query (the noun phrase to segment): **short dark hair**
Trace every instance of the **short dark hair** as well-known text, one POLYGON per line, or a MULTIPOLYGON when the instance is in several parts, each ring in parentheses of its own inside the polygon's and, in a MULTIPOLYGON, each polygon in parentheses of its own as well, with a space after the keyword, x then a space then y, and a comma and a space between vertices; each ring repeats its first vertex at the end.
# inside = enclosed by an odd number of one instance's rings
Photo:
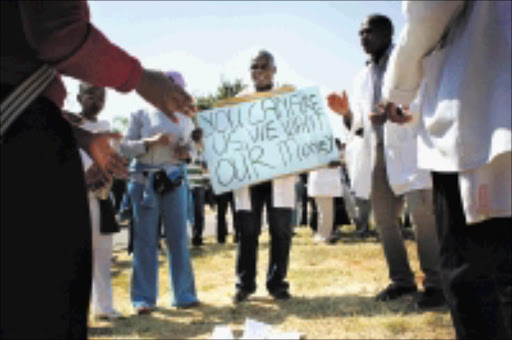
POLYGON ((274 65, 275 65, 275 63, 274 56, 268 51, 263 49, 259 51, 258 51, 257 55, 252 59, 262 58, 262 57, 268 60, 269 64, 274 65))
POLYGON ((394 29, 393 24, 389 17, 386 16, 381 14, 372 14, 366 17, 366 19, 370 25, 374 25, 378 26, 384 30, 388 33, 390 37, 392 37, 394 33, 394 29))

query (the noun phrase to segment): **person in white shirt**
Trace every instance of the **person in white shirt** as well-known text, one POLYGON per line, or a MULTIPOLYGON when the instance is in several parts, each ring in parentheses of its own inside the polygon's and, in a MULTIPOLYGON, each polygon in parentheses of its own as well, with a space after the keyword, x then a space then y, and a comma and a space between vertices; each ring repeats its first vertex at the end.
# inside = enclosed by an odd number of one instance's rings
POLYGON ((429 2, 405 1, 402 6, 406 21, 397 47, 391 55, 383 89, 383 105, 390 120, 400 123, 416 120, 419 112, 418 165, 432 172, 437 226, 441 245, 441 270, 444 287, 458 339, 486 339, 511 338, 512 264, 512 226, 511 81, 511 1, 441 1, 429 2), (397 106, 409 107, 410 112, 397 110, 397 106))
MULTIPOLYGON (((288 175, 258 184, 245 187, 234 191, 235 209, 236 209, 235 222, 238 226, 239 240, 237 247, 236 274, 237 274, 236 291, 233 299, 235 303, 244 302, 256 289, 256 263, 258 243, 261 228, 264 205, 267 211, 270 236, 270 251, 266 286, 269 293, 277 300, 290 299, 289 285, 286 280, 292 235, 292 213, 295 203, 295 189, 296 175, 288 175)), ((256 57, 251 61, 251 74, 256 92, 269 91, 275 86, 273 81, 276 70, 273 56, 267 51, 260 51, 256 57)))
MULTIPOLYGON (((111 233, 103 233, 101 230, 101 218, 100 199, 106 199, 106 197, 100 197, 101 193, 107 192, 109 183, 103 183, 103 186, 98 188, 89 188, 88 192, 89 208, 91 218, 92 238, 93 279, 92 284, 92 305, 93 315, 99 319, 118 319, 123 315, 113 308, 113 300, 111 270, 112 244, 113 239, 111 233)), ((105 88, 94 86, 83 81, 79 86, 79 92, 77 96, 77 100, 83 109, 80 113, 81 119, 78 123, 81 127, 92 132, 101 132, 110 131, 110 125, 108 121, 104 120, 98 120, 98 116, 104 107, 106 93, 105 88)), ((91 165, 92 162, 85 152, 81 152, 81 154, 84 165, 91 165)), ((92 176, 94 172, 94 167, 87 166, 86 171, 86 177, 92 176)))
POLYGON ((318 225, 317 230, 314 236, 314 242, 318 243, 333 244, 337 241, 337 237, 334 232, 335 208, 334 197, 342 197, 343 193, 341 174, 340 168, 342 159, 342 154, 340 149, 340 160, 331 162, 328 167, 320 168, 309 172, 307 189, 308 195, 314 199, 318 208, 318 225))
POLYGON ((367 17, 363 22, 359 32, 362 46, 371 59, 355 80, 354 98, 352 102, 352 110, 349 109, 348 98, 345 92, 341 96, 334 93, 328 96, 328 102, 331 109, 344 116, 345 125, 353 132, 362 129, 363 139, 357 166, 359 173, 352 183, 356 196, 364 198, 370 197, 375 221, 382 243, 389 270, 390 284, 375 297, 379 302, 395 299, 405 294, 417 292, 417 286, 409 262, 402 234, 398 222, 405 198, 410 208, 415 227, 417 246, 421 269, 425 273, 424 290, 417 302, 418 307, 422 309, 441 306, 445 301, 441 286, 438 239, 435 227, 432 203, 431 179, 428 172, 419 170, 416 165, 416 151, 412 145, 416 137, 413 128, 400 126, 386 121, 385 116, 376 105, 380 103, 382 79, 387 65, 388 57, 393 48, 392 40, 393 26, 388 17, 376 14, 367 17))

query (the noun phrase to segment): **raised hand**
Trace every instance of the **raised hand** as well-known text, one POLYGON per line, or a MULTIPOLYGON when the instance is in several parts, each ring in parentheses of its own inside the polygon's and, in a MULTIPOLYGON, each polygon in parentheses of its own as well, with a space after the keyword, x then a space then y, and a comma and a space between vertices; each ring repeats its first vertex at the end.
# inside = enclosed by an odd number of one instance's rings
POLYGON ((192 117, 195 113, 196 109, 193 104, 193 99, 185 90, 168 78, 161 72, 144 69, 142 76, 137 86, 136 90, 139 95, 148 102, 167 115, 173 122, 178 122, 174 112, 180 112, 188 115, 192 117))
POLYGON ((349 103, 348 96, 346 92, 347 91, 343 91, 341 95, 340 97, 340 95, 336 93, 332 93, 327 97, 328 103, 329 106, 331 110, 339 114, 344 115, 348 113, 349 111, 349 103))

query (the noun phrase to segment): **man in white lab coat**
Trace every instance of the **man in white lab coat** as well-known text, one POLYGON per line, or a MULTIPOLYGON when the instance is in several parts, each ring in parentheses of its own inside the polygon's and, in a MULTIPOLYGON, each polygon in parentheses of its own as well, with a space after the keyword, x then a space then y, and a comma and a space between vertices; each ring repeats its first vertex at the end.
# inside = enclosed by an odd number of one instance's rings
POLYGON ((352 184, 357 197, 370 198, 377 229, 381 239, 389 270, 390 284, 375 297, 379 301, 393 300, 403 295, 417 292, 417 286, 409 262, 398 220, 406 198, 414 223, 421 270, 425 273, 424 290, 417 302, 419 308, 423 309, 441 306, 445 301, 441 286, 439 268, 439 249, 432 204, 431 178, 428 172, 418 169, 416 162, 416 150, 413 144, 416 137, 414 127, 404 127, 387 121, 384 112, 378 107, 381 97, 382 78, 385 72, 389 55, 393 48, 392 40, 393 26, 389 18, 375 13, 364 20, 360 29, 361 44, 366 52, 371 58, 355 80, 354 98, 350 109, 346 93, 339 95, 334 93, 328 96, 329 105, 333 111, 343 115, 345 123, 353 133, 362 131, 363 139, 359 154, 356 158, 358 164, 352 164, 358 169, 358 173, 352 184))
POLYGON ((407 1, 402 4, 406 22, 397 47, 391 56, 384 83, 383 96, 389 119, 402 124, 414 119, 414 112, 420 112, 421 120, 417 142, 419 167, 432 171, 436 220, 441 247, 441 271, 443 284, 458 339, 483 339, 512 338, 510 329, 512 292, 512 247, 511 100, 511 1, 437 1, 427 2, 407 1), (396 105, 409 106, 415 97, 419 98, 418 105, 409 107, 412 114, 397 114, 396 105))

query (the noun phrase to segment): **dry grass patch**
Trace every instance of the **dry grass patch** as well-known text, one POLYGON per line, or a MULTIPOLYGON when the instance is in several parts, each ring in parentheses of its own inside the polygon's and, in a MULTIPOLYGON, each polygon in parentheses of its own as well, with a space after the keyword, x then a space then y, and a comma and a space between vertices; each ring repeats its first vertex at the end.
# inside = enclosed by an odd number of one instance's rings
MULTIPOLYGON (((202 250, 192 250, 197 291, 202 304, 198 309, 179 310, 170 306, 168 267, 165 256, 160 256, 159 297, 156 312, 149 316, 134 316, 129 295, 131 269, 131 257, 124 252, 117 252, 118 260, 114 266, 114 305, 129 317, 125 320, 102 322, 90 320, 90 338, 125 339, 208 339, 215 325, 229 324, 237 336, 241 337, 245 320, 247 317, 271 324, 280 331, 300 331, 312 339, 455 339, 448 310, 421 312, 416 309, 413 295, 387 303, 379 303, 374 300, 374 295, 388 284, 388 272, 379 242, 340 242, 335 245, 313 245, 310 230, 306 228, 298 228, 293 242, 288 279, 294 299, 278 302, 269 297, 265 289, 265 277, 268 258, 268 232, 262 232, 258 257, 258 289, 248 302, 233 306, 231 300, 235 285, 235 245, 231 243, 217 246, 213 237, 207 238, 202 250)), ((413 270, 419 272, 415 243, 408 241, 407 246, 413 270)), ((422 275, 417 275, 418 282, 421 287, 422 275)))

